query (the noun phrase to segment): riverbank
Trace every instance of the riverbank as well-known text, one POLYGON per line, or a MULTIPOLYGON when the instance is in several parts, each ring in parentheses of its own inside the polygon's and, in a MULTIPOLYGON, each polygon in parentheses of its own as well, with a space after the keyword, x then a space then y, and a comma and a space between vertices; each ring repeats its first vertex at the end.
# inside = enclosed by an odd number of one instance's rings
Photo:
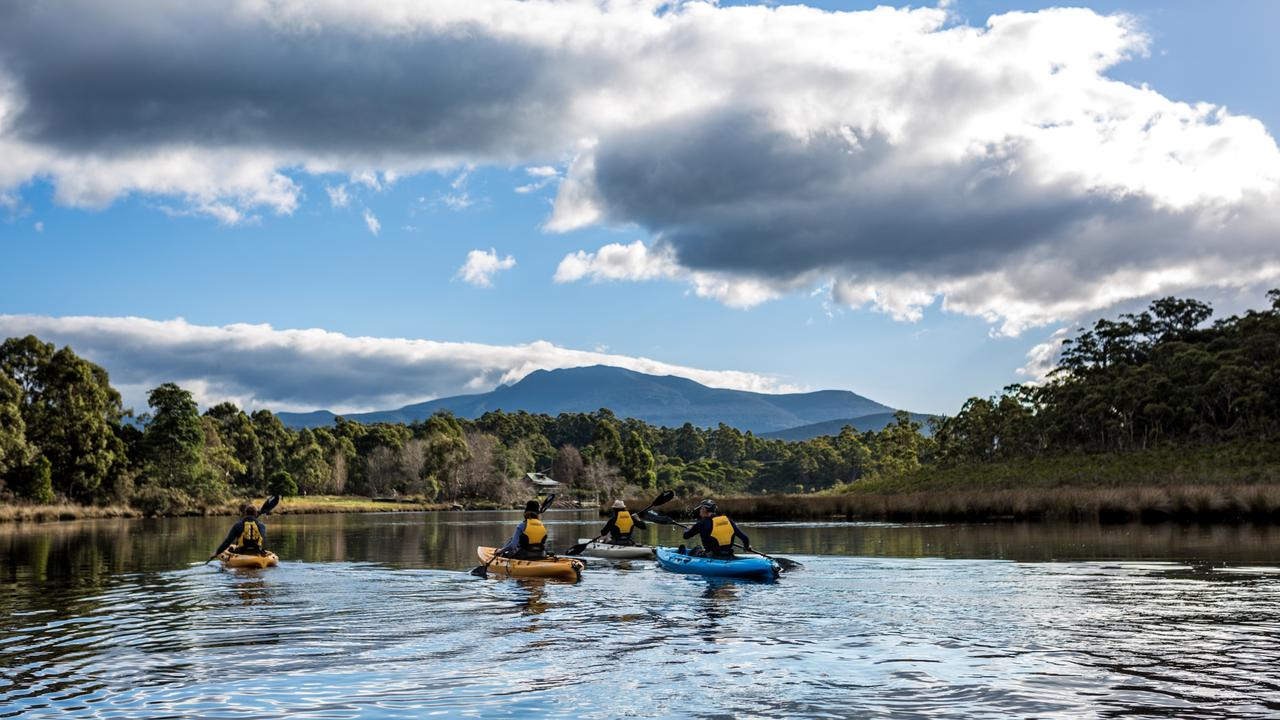
MULTIPOLYGON (((453 506, 449 503, 429 502, 422 498, 386 499, 374 499, 356 496, 307 496, 285 498, 272 514, 300 514, 388 512, 414 512, 448 510, 453 506)), ((51 505, 19 504, 0 505, 0 522, 44 522, 70 520, 143 517, 144 513, 128 505, 109 505, 101 506, 60 503, 51 505)), ((235 516, 243 499, 236 499, 191 511, 179 513, 172 516, 235 516)), ((262 498, 250 499, 256 504, 261 502, 262 498)))
POLYGON ((907 521, 1057 520, 1079 522, 1280 522, 1280 447, 1265 443, 1234 443, 1199 447, 1161 448, 1118 454, 1074 455, 948 467, 929 466, 903 475, 859 480, 817 495, 729 498, 721 502, 723 509, 745 519, 811 519, 828 518, 907 521))

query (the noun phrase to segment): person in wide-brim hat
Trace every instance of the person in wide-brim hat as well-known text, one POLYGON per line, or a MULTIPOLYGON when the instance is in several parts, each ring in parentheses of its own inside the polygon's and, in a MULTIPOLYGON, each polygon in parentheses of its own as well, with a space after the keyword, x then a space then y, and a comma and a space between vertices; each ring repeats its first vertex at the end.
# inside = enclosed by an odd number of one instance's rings
POLYGON ((645 525, 642 521, 630 514, 623 500, 619 499, 614 501, 611 507, 609 519, 598 534, 609 544, 630 546, 636 544, 632 537, 632 532, 637 528, 644 529, 645 525))

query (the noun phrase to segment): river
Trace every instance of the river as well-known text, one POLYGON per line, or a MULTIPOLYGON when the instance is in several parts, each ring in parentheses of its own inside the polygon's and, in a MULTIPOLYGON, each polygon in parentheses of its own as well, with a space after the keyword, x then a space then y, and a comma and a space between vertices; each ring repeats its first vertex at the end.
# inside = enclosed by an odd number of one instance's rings
MULTIPOLYGON (((477 578, 466 572, 476 564, 474 546, 505 540, 518 514, 478 512, 269 516, 269 544, 283 558, 279 568, 233 572, 202 563, 231 524, 227 517, 0 525, 0 717, 197 718, 499 716, 568 717, 1102 717, 1115 716, 1276 717, 1280 710, 1280 529, 1246 526, 947 525, 744 523, 756 546, 805 564, 773 584, 715 581, 664 573, 651 562, 591 561, 580 583, 477 578)), ((559 510, 545 517, 561 549, 601 525, 593 515, 559 510)), ((649 527, 642 540, 678 543, 671 528, 649 527)))

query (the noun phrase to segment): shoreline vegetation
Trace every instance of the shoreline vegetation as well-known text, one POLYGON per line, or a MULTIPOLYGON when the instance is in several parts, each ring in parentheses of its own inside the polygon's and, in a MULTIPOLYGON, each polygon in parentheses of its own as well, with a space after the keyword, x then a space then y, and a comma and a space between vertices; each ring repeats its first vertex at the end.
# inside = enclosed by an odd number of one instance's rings
MULTIPOLYGON (((801 521, 986 522, 999 521, 1280 523, 1280 446, 1273 444, 1233 444, 1175 451, 1160 449, 1116 455, 1076 456, 946 468, 925 468, 908 475, 861 480, 820 493, 728 496, 717 499, 723 512, 743 521, 801 521)), ((516 505, 481 500, 467 505, 433 502, 426 498, 369 498, 358 496, 290 496, 274 511, 274 515, 377 512, 405 512, 515 509, 516 505)), ((24 504, 0 504, 0 522, 20 522, 145 517, 143 512, 127 505, 24 504)), ((168 516, 235 516, 240 500, 232 500, 168 516)), ((702 496, 680 496, 666 506, 676 516, 697 502, 702 496)), ((637 494, 627 500, 630 507, 643 507, 652 496, 637 494)), ((607 515, 607 503, 600 504, 599 513, 607 515)))
POLYGON ((722 424, 715 428, 656 426, 609 411, 548 415, 497 410, 471 420, 443 412, 413 423, 358 423, 338 417, 330 427, 293 430, 268 410, 246 411, 224 402, 201 412, 190 392, 170 382, 151 389, 145 414, 126 409, 103 368, 31 335, 0 342, 0 520, 234 514, 237 498, 284 495, 284 512, 350 512, 515 507, 536 492, 525 473, 550 471, 563 504, 583 507, 620 497, 642 499, 669 488, 682 498, 716 497, 728 513, 740 519, 1180 521, 1280 522, 1280 290, 1271 290, 1267 308, 1215 320, 1209 305, 1192 299, 1162 298, 1142 312, 1098 321, 1064 341, 1053 368, 1042 382, 1012 385, 990 398, 970 398, 954 416, 931 418, 928 430, 904 411, 879 432, 844 427, 838 434, 794 441, 765 438, 722 424))

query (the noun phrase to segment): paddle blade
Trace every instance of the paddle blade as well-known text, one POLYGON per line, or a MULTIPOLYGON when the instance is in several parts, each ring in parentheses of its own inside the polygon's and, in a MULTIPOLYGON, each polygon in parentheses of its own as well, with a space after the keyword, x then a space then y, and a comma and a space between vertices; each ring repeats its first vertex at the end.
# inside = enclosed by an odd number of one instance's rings
POLYGON ((586 543, 579 543, 572 546, 564 552, 566 555, 575 556, 580 555, 586 549, 587 545, 586 543))
POLYGON ((658 513, 651 510, 648 510, 641 513, 642 519, 659 524, 671 525, 676 524, 674 520, 667 516, 658 513))
POLYGON ((470 574, 477 577, 483 578, 487 578, 487 567, 484 565, 480 565, 471 570, 470 574))
POLYGON ((258 512, 258 516, 264 516, 277 506, 280 501, 280 496, 274 495, 266 499, 258 512))
POLYGON ((549 495, 543 503, 540 508, 539 514, 541 514, 547 510, 551 506, 555 499, 556 495, 554 493, 549 495))
POLYGON ((783 572, 788 572, 805 567, 801 563, 787 558, 779 557, 772 557, 773 561, 778 564, 783 572))
POLYGON ((675 495, 673 491, 668 489, 660 494, 653 502, 650 507, 658 507, 667 503, 674 499, 675 495))

